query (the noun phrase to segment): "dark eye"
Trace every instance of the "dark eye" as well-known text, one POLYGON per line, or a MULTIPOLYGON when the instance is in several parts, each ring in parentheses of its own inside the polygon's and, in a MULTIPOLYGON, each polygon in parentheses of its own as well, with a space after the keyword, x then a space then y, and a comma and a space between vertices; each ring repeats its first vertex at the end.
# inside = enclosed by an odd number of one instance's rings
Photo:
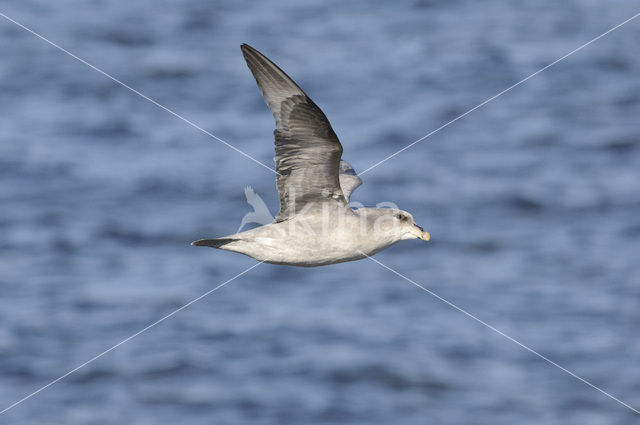
POLYGON ((405 216, 402 214, 396 214, 394 217, 399 220, 403 221, 406 220, 406 216, 405 216))

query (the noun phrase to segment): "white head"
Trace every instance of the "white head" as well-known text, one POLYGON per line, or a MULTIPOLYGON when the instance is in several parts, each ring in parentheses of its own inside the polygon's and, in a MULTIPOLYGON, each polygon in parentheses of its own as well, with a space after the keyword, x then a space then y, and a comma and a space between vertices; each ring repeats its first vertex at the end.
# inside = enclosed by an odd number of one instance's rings
POLYGON ((376 234, 381 236, 393 243, 403 240, 416 239, 421 239, 427 241, 430 239, 429 233, 415 223, 412 215, 408 212, 396 209, 386 208, 362 208, 357 210, 361 214, 366 214, 367 231, 372 231, 376 234))

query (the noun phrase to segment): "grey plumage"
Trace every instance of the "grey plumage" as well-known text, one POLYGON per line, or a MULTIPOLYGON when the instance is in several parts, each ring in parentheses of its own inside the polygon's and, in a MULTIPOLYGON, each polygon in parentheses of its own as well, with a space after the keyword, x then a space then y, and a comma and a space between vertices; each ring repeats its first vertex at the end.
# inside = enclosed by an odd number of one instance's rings
POLYGON ((358 187, 362 184, 362 180, 358 176, 354 169, 352 168, 350 164, 343 160, 341 160, 339 166, 339 180, 342 191, 344 196, 347 201, 349 201, 351 193, 358 187))
POLYGON ((387 208, 369 208, 351 209, 348 204, 351 193, 363 183, 352 167, 341 158, 342 146, 324 113, 285 72, 252 47, 242 44, 241 51, 276 122, 275 147, 276 179, 280 202, 280 210, 273 223, 218 239, 202 239, 191 243, 198 246, 207 246, 241 253, 265 262, 310 267, 360 259, 378 252, 402 240, 419 238, 429 241, 429 234, 416 224, 408 212, 387 208))
POLYGON ((347 204, 340 186, 338 170, 342 153, 342 146, 325 115, 294 81, 272 62, 250 46, 243 44, 241 48, 247 64, 253 74, 266 102, 273 114, 276 122, 275 139, 275 159, 277 175, 277 185, 280 201, 280 210, 276 217, 276 222, 285 220, 298 210, 302 210, 307 203, 328 200, 347 204))

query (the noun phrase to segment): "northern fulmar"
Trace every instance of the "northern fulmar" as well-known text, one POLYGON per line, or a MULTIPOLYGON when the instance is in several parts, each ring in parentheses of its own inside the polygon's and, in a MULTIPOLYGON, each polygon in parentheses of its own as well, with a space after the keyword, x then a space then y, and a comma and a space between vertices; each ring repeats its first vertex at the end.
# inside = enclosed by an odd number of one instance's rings
POLYGON ((349 204, 350 194, 363 183, 351 166, 341 158, 343 150, 339 140, 323 112, 285 72, 258 51, 247 44, 241 44, 241 51, 276 122, 275 147, 276 180, 281 209, 272 223, 220 238, 196 240, 192 245, 211 247, 241 253, 261 261, 277 264, 312 267, 362 259, 372 255, 402 240, 415 239, 430 240, 430 235, 414 222, 412 215, 405 211, 391 208, 351 208, 349 204))

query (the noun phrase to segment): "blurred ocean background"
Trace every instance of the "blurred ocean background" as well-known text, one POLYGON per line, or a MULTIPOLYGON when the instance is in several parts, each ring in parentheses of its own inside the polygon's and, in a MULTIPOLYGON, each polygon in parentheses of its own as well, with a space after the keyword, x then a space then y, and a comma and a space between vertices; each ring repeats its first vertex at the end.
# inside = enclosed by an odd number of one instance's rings
MULTIPOLYGON (((409 211, 432 236, 432 243, 413 241, 398 244, 376 258, 638 409, 640 403, 640 18, 628 24, 363 176, 365 183, 351 199, 369 205, 388 200, 409 211)), ((2 415, 0 422, 10 424, 480 424, 631 424, 638 415, 369 260, 312 269, 262 265, 2 415)), ((273 174, 22 29, 0 17, 0 410, 256 263, 243 255, 188 246, 192 240, 235 233, 243 215, 251 210, 242 190, 250 184, 276 213, 277 199, 273 174)), ((352 1, 206 1, 4 0, 0 11, 271 166, 273 121, 238 48, 245 41, 265 53, 295 79, 326 113, 344 146, 344 156, 359 172, 640 11, 640 1, 352 1)))

